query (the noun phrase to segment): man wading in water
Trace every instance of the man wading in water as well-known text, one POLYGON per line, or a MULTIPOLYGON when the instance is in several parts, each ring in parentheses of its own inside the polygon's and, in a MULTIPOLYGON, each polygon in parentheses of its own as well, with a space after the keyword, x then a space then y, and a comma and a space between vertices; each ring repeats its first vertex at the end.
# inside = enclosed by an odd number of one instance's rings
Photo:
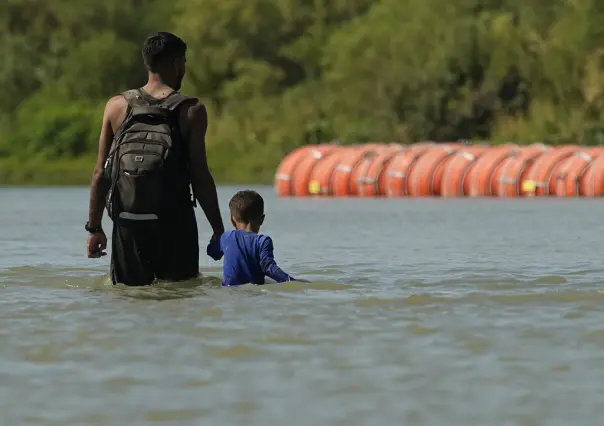
POLYGON ((155 279, 174 281, 191 279, 199 276, 199 249, 197 224, 194 212, 195 200, 199 202, 213 230, 212 242, 224 232, 215 184, 207 164, 205 146, 205 135, 207 127, 207 111, 197 99, 178 94, 185 71, 186 44, 174 34, 160 32, 147 39, 142 50, 145 65, 148 70, 148 83, 140 89, 130 90, 112 98, 106 104, 100 138, 97 164, 93 175, 90 193, 89 218, 85 228, 89 233, 87 248, 89 258, 101 258, 107 245, 107 238, 101 227, 105 206, 113 223, 111 262, 110 274, 113 282, 134 286, 151 284, 155 279))

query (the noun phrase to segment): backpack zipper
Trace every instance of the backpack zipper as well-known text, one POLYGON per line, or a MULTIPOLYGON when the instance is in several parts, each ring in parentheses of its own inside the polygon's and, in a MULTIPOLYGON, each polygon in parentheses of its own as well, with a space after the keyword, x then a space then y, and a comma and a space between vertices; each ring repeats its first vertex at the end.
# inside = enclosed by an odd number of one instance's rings
POLYGON ((161 145, 167 148, 167 149, 171 149, 170 145, 164 142, 158 141, 139 139, 135 139, 133 140, 123 141, 116 145, 116 148, 120 147, 126 144, 133 143, 139 143, 148 144, 161 145))
POLYGON ((108 155, 106 163, 106 165, 109 160, 115 153, 118 149, 127 144, 132 143, 138 143, 158 145, 164 146, 167 149, 172 149, 172 147, 166 143, 158 141, 152 141, 141 139, 133 139, 135 140, 123 141, 121 142, 114 147, 113 148, 108 155))
MULTIPOLYGON (((140 150, 132 150, 121 154, 118 158, 117 165, 118 163, 118 170, 119 168, 119 163, 124 156, 130 154, 131 154, 154 155, 160 158, 162 162, 161 164, 162 168, 164 165, 164 161, 163 157, 159 154, 140 150)), ((120 170, 119 169, 118 177, 120 173, 121 174, 122 174, 130 176, 140 176, 145 175, 145 173, 139 174, 133 174, 126 171, 120 170)))
MULTIPOLYGON (((144 130, 144 132, 161 134, 169 136, 173 135, 172 134, 172 133, 156 131, 154 130, 144 130)), ((124 135, 130 133, 136 133, 143 132, 143 130, 127 130, 122 133, 122 135, 124 135)))

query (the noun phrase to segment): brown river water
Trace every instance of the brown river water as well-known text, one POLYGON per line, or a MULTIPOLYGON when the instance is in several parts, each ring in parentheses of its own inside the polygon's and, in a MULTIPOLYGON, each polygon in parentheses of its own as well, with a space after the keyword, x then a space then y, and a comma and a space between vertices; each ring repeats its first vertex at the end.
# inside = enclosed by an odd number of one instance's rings
MULTIPOLYGON (((39 425, 286 426, 542 426, 601 426, 604 421, 604 270, 603 260, 604 200, 402 199, 276 199, 272 187, 259 187, 266 201, 267 220, 263 231, 274 238, 277 261, 283 269, 312 282, 220 288, 221 264, 205 256, 205 245, 211 234, 205 218, 198 208, 202 254, 200 266, 204 277, 194 282, 131 289, 111 286, 107 281, 108 257, 92 260, 85 258, 88 188, 0 188, 0 426, 39 425)), ((228 199, 239 187, 220 187, 219 196, 226 221, 228 199)))

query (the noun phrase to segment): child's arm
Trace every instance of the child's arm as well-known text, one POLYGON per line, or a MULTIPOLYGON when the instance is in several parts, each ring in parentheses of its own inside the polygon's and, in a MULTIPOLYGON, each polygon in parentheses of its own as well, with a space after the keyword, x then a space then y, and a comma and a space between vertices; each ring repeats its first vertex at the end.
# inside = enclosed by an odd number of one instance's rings
POLYGON ((296 279, 280 269, 274 258, 274 249, 272 239, 268 236, 264 238, 261 244, 260 253, 260 266, 265 275, 280 283, 288 281, 297 281, 296 279))

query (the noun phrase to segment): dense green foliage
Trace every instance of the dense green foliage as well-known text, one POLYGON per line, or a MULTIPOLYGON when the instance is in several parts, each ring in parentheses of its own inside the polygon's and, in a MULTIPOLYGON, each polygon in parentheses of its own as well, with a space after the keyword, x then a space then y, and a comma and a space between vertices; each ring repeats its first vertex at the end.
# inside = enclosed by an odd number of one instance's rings
POLYGON ((103 107, 109 96, 146 83, 139 48, 146 35, 155 30, 171 30, 188 42, 188 72, 182 92, 199 96, 209 108, 208 156, 217 181, 270 182, 278 162, 288 151, 302 144, 339 139, 344 143, 384 141, 454 140, 460 138, 500 141, 593 144, 601 142, 604 113, 604 2, 599 0, 287 0, 44 0, 5 0, 0 3, 0 86, 4 90, 0 107, 0 182, 34 180, 37 172, 48 182, 88 179, 93 164, 103 107))

